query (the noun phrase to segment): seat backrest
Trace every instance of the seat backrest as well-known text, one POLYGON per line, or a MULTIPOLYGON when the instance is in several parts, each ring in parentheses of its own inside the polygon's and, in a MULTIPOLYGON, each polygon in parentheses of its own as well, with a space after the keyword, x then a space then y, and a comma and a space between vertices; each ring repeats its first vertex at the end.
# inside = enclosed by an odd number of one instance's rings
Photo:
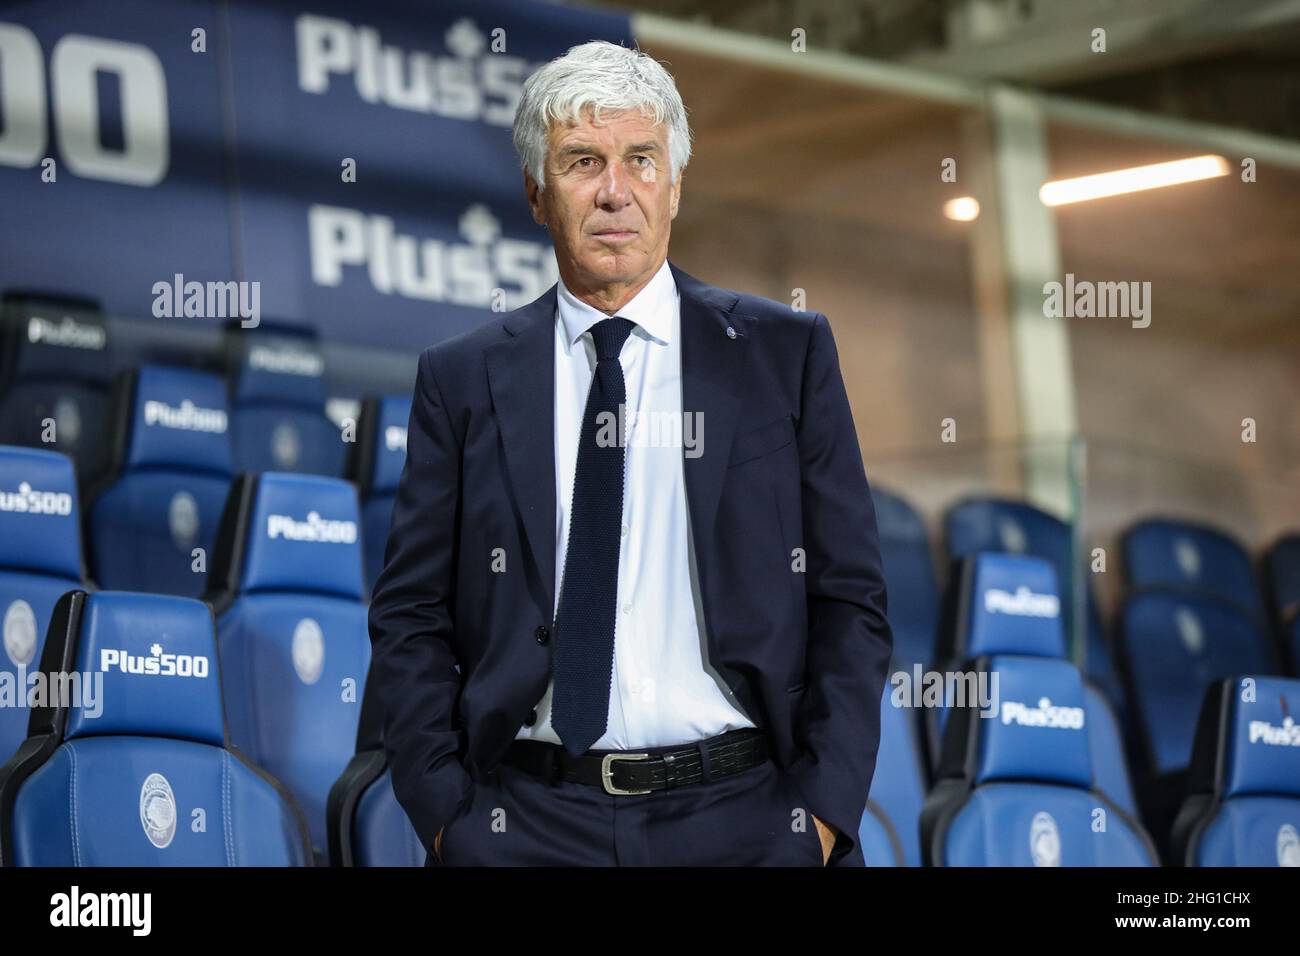
POLYGON ((77 489, 72 461, 65 455, 52 451, 0 446, 0 619, 3 623, 3 653, 0 657, 0 681, 9 684, 9 697, 0 708, 0 760, 6 760, 26 738, 29 713, 27 674, 36 671, 55 602, 66 592, 82 585, 84 574, 77 489))
POLYGON ((231 403, 234 422, 233 439, 236 472, 273 471, 341 476, 345 459, 345 446, 339 429, 325 414, 326 390, 324 357, 314 336, 304 331, 274 329, 265 323, 256 330, 232 331, 228 337, 231 364, 231 403))
POLYGON ((1275 617, 1280 620, 1288 620, 1300 613, 1300 533, 1293 533, 1282 537, 1271 547, 1266 558, 1266 575, 1275 617))
POLYGON ((199 597, 205 590, 207 565, 211 558, 218 525, 232 479, 230 420, 225 384, 218 375, 186 369, 147 365, 121 375, 114 388, 115 427, 119 437, 108 475, 93 497, 88 523, 92 577, 101 588, 199 597))
POLYGON ((1151 588, 1170 589, 1186 589, 1236 602, 1253 614, 1262 615, 1262 603, 1249 556, 1244 547, 1228 534, 1213 528, 1185 521, 1165 519, 1148 519, 1135 524, 1122 535, 1121 544, 1125 580, 1130 590, 1151 588))
POLYGON ((396 798, 382 743, 383 729, 383 703, 374 691, 374 686, 367 678, 367 692, 363 700, 357 734, 356 754, 331 789, 326 803, 330 861, 335 866, 423 866, 429 857, 407 815, 396 798))
POLYGON ((1300 612, 1293 615, 1283 627, 1281 639, 1290 663, 1290 670, 1293 675, 1300 676, 1300 612))
MULTIPOLYGON (((1057 576, 1050 561, 1030 555, 987 551, 973 553, 953 562, 945 595, 935 657, 931 662, 939 673, 961 670, 967 662, 986 655, 1007 654, 1065 658, 1066 646, 1057 576)), ((943 703, 923 710, 922 724, 931 765, 937 768, 942 738, 953 702, 950 698, 954 688, 945 683, 943 703)))
POLYGON ((1094 788, 1103 794, 1129 815, 1136 817, 1139 812, 1128 761, 1125 733, 1109 699, 1095 684, 1085 678, 1084 685, 1085 708, 1089 725, 1089 745, 1093 771, 1094 788))
POLYGON ((0 404, 0 443, 60 451, 72 457, 83 480, 96 477, 107 455, 107 436, 106 402, 115 364, 108 328, 102 314, 88 303, 81 305, 31 299, 8 303, 2 354, 9 358, 0 404), (52 433, 47 424, 52 419, 54 426, 52 433))
POLYGON ((1188 783, 1188 794, 1174 827, 1173 843, 1178 860, 1188 866, 1275 866, 1300 867, 1300 680, 1263 676, 1228 678, 1208 690, 1200 717, 1188 783))
POLYGON ((877 486, 872 488, 880 548, 889 601, 889 619, 894 638, 893 655, 894 666, 906 669, 917 663, 928 664, 933 658, 939 615, 940 597, 926 527, 919 513, 903 499, 877 486))
MULTIPOLYGON (((950 559, 957 559, 983 551, 1004 552, 1038 557, 1050 562, 1056 573, 1067 635, 1073 631, 1069 624, 1074 620, 1074 538, 1071 526, 1058 518, 1024 502, 993 498, 976 497, 963 500, 949 509, 945 517, 945 538, 950 559)), ((1084 587, 1083 632, 1086 654, 1085 674, 1104 690, 1118 709, 1125 710, 1122 685, 1115 670, 1092 588, 1088 585, 1084 587)))
POLYGON ((1255 619, 1235 602, 1183 591, 1151 590, 1131 595, 1121 607, 1118 632, 1120 656, 1129 678, 1132 715, 1149 774, 1157 776, 1184 772, 1189 764, 1196 723, 1203 696, 1210 685, 1235 673, 1268 673, 1272 668, 1266 640, 1255 619))
POLYGON ((1058 577, 1054 566, 1042 557, 981 551, 956 563, 945 608, 945 619, 939 640, 941 661, 963 661, 993 654, 1014 654, 1039 657, 1066 658, 1067 649, 1058 577))
POLYGON ((870 867, 898 867, 906 865, 903 844, 893 822, 874 801, 869 799, 865 807, 858 829, 858 842, 863 854, 864 865, 870 867))
POLYGON ((1082 677, 1072 663, 1046 658, 999 656, 974 661, 974 668, 996 691, 997 707, 983 713, 971 707, 955 711, 945 733, 939 778, 921 813, 923 849, 931 865, 980 866, 1155 866, 1156 849, 1138 823, 1093 788, 1089 727, 1082 677))
POLYGON ((1022 501, 971 496, 950 507, 945 516, 944 529, 946 546, 949 557, 955 559, 982 551, 991 551, 1036 556, 1051 562, 1063 584, 1067 582, 1072 550, 1069 526, 1058 518, 1022 501))
POLYGON ((309 864, 307 827, 301 813, 276 781, 227 748, 211 609, 200 601, 177 597, 77 590, 64 595, 55 606, 40 668, 48 675, 67 675, 50 681, 49 697, 33 714, 29 738, 0 772, 1 855, 8 866, 285 866, 309 864))
POLYGON ((367 616, 362 594, 358 504, 354 487, 344 480, 312 476, 269 473, 237 478, 222 520, 209 597, 216 609, 226 708, 232 742, 285 784, 305 809, 317 854, 327 855, 326 806, 330 789, 353 756, 370 653, 367 616))
POLYGON ((875 831, 878 827, 866 820, 867 816, 882 816, 891 823, 900 844, 901 859, 896 865, 921 866, 919 826, 921 810, 925 797, 929 776, 919 738, 920 728, 916 717, 917 711, 909 706, 909 701, 899 699, 893 688, 887 688, 882 696, 880 741, 869 796, 875 810, 864 811, 864 826, 875 831))
POLYGON ((365 400, 362 405, 353 460, 349 466, 349 475, 357 485, 361 501, 362 531, 366 588, 368 594, 382 569, 396 493, 405 462, 407 429, 411 413, 410 395, 391 395, 365 400))
POLYGON ((407 815, 397 800, 382 749, 358 752, 336 783, 329 796, 330 858, 336 865, 366 867, 425 866, 427 855, 407 815))
MULTIPOLYGON (((1065 659, 1066 645, 1055 571, 1050 563, 1038 557, 984 552, 966 558, 955 566, 951 591, 947 597, 940 642, 943 652, 939 666, 946 670, 965 670, 969 661, 991 655, 1015 655, 1065 659)), ((1136 812, 1123 735, 1108 694, 1085 678, 1085 704, 1091 723, 1089 738, 1096 787, 1129 814, 1136 812)), ((926 709, 930 750, 936 761, 949 710, 947 706, 926 709)))
POLYGON ((1292 674, 1300 677, 1300 534, 1290 534, 1281 538, 1269 549, 1264 562, 1265 579, 1272 618, 1280 637, 1287 667, 1292 674))

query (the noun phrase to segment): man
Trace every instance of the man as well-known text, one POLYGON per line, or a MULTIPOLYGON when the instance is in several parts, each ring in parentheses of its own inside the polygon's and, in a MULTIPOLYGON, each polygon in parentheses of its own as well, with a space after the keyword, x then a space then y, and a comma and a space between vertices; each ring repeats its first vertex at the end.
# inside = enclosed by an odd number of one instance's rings
POLYGON ((434 861, 454 865, 862 865, 857 836, 878 749, 880 704, 892 645, 871 498, 826 317, 706 285, 666 259, 691 141, 684 108, 671 76, 650 57, 606 42, 576 46, 528 78, 513 131, 532 213, 552 237, 561 280, 538 300, 421 354, 402 475, 385 560, 370 607, 374 683, 385 708, 385 743, 396 795, 434 861))

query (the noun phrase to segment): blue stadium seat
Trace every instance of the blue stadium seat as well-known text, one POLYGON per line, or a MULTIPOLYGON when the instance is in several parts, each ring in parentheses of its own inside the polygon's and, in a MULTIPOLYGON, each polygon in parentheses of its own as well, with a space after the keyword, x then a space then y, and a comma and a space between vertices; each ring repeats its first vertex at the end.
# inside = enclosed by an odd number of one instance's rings
POLYGON ((897 867, 905 865, 905 852, 898 833, 890 820, 880 807, 868 799, 860 824, 858 834, 859 844, 863 852, 864 864, 869 867, 897 867))
POLYGON ((1275 866, 1300 867, 1300 718, 1300 680, 1255 676, 1227 679, 1209 690, 1201 713, 1189 779, 1188 796, 1176 819, 1172 841, 1176 861, 1189 866, 1275 866), (1247 680, 1253 683, 1253 694, 1246 700, 1247 680))
MULTIPOLYGON (((393 790, 390 774, 385 764, 382 770, 358 789, 359 798, 352 815, 354 823, 351 833, 350 851, 352 855, 346 864, 360 867, 403 866, 417 867, 426 865, 428 857, 405 812, 398 802, 393 790)), ((366 756, 368 767, 383 758, 377 751, 370 751, 366 756)), ((359 775, 362 771, 360 764, 356 769, 359 775)))
POLYGON ((0 856, 6 866, 294 866, 311 864, 304 817, 277 782, 227 747, 211 609, 201 602, 185 598, 112 592, 70 591, 57 604, 45 644, 41 670, 78 676, 67 696, 33 712, 30 736, 0 772, 0 805, 3 814, 0 856))
POLYGON ((1236 673, 1270 673, 1266 640, 1254 620, 1233 602, 1177 591, 1150 590, 1129 597, 1121 610, 1119 631, 1121 656, 1131 680, 1137 726, 1144 736, 1150 767, 1157 775, 1186 769, 1190 760, 1195 726, 1203 695, 1210 684, 1236 673))
POLYGON ((330 791, 327 807, 331 862, 338 866, 425 866, 430 860, 406 814, 396 799, 382 746, 382 712, 374 694, 367 694, 363 704, 358 733, 357 752, 330 791))
POLYGON ((875 486, 872 491, 889 603, 889 620, 894 635, 893 667, 909 669, 915 664, 928 664, 933 658, 939 616, 940 596, 925 524, 918 512, 902 498, 875 486))
POLYGON ((109 473, 93 496, 87 523, 93 580, 102 588, 199 597, 203 592, 218 525, 232 479, 232 456, 227 399, 223 380, 216 375, 192 370, 148 365, 122 375, 114 389, 115 429, 118 439, 109 473), (196 563, 195 548, 203 550, 202 563, 196 563))
POLYGON ((323 860, 327 850, 326 805, 329 791, 354 754, 370 651, 367 616, 362 594, 358 504, 354 487, 341 479, 268 473, 240 476, 234 484, 221 524, 208 597, 216 608, 225 700, 232 743, 284 783, 306 811, 315 851, 323 860))
MULTIPOLYGON (((1129 683, 1129 697, 1132 702, 1132 753, 1141 755, 1141 770, 1136 774, 1138 794, 1144 820, 1169 822, 1183 798, 1198 714, 1204 693, 1211 684, 1238 673, 1269 673, 1273 665, 1266 639, 1255 619, 1235 602, 1180 590, 1170 591, 1154 589, 1131 595, 1121 608, 1117 628, 1119 654, 1129 683)), ((1156 836, 1163 842, 1167 834, 1156 830, 1156 836)))
POLYGON ((927 864, 947 866, 1156 866, 1156 848, 1139 824, 1094 787, 1083 681, 1076 667, 1064 660, 997 655, 975 661, 974 670, 998 679, 998 713, 985 718, 972 708, 956 709, 945 733, 940 773, 922 812, 922 842, 927 864), (1104 818, 1104 829, 1095 825, 1104 818))
POLYGON ((87 480, 99 475, 108 451, 107 398, 115 367, 110 337, 102 314, 87 303, 74 305, 50 301, 29 299, 7 303, 8 316, 0 350, 0 360, 6 359, 4 396, 0 403, 0 443, 60 451, 74 459, 80 479, 87 480), (45 421, 54 420, 54 442, 50 444, 45 421))
POLYGON ((940 659, 962 661, 995 653, 1062 658, 1068 657, 1058 575, 1051 562, 1036 556, 983 552, 968 557, 956 564, 952 583, 953 589, 945 607, 945 622, 940 639, 940 659))
MULTIPOLYGON (((866 834, 871 834, 878 849, 892 843, 879 843, 879 834, 888 832, 879 823, 880 817, 888 822, 897 837, 899 852, 895 866, 921 866, 919 831, 920 814, 928 785, 928 772, 918 737, 918 729, 914 709, 897 705, 893 699, 893 686, 887 686, 881 702, 881 734, 875 770, 869 793, 869 805, 864 814, 860 831, 864 836, 864 854, 867 850, 866 834)), ((867 862, 876 866, 867 854, 867 862)), ((878 852, 876 858, 887 858, 878 852)))
POLYGON ((0 708, 0 761, 8 758, 26 737, 30 710, 26 707, 28 670, 35 671, 55 603, 65 592, 81 586, 85 575, 80 530, 80 516, 73 462, 57 452, 13 447, 0 447, 0 614, 3 618, 3 654, 0 658, 0 681, 9 682, 15 698, 0 708))
POLYGON ((1249 556, 1243 546, 1227 534, 1212 528, 1183 521, 1160 519, 1149 519, 1134 524, 1121 537, 1125 581, 1130 591, 1151 588, 1172 589, 1181 588, 1234 601, 1252 613, 1262 618, 1263 607, 1249 556))
POLYGON ((382 569, 397 488, 405 461, 407 428, 411 412, 411 396, 393 395, 369 399, 363 403, 358 425, 354 457, 349 466, 349 475, 357 486, 361 500, 362 530, 367 591, 372 587, 382 569))
MULTIPOLYGON (((1030 556, 983 552, 958 562, 953 572, 953 586, 945 605, 945 623, 941 632, 941 656, 936 668, 945 671, 965 671, 973 659, 995 655, 1016 655, 1062 659, 1067 655, 1055 570, 1047 560, 1030 556)), ((1089 740, 1095 787, 1129 814, 1138 812, 1128 769, 1123 733, 1109 698, 1090 679, 1084 679, 1085 703, 1090 729, 1089 740)), ((950 706, 926 709, 929 747, 936 765, 950 706)))
POLYGON ((1300 613, 1293 615, 1283 627, 1281 638, 1290 662, 1290 670, 1292 674, 1300 676, 1300 613))
POLYGON ((1264 563, 1265 577, 1273 619, 1283 647, 1285 663, 1291 674, 1300 676, 1300 534, 1289 534, 1278 540, 1267 553, 1264 563))
MULTIPOLYGON (((1048 560, 1055 568, 1067 622, 1073 620, 1074 546, 1071 526, 1055 517, 1023 502, 992 498, 968 498, 950 508, 945 519, 945 538, 949 557, 954 559, 985 551, 1032 555, 1048 560)), ((1106 693, 1117 712, 1124 716, 1127 707, 1124 692, 1103 627, 1092 588, 1089 584, 1085 589, 1084 621, 1087 677, 1106 693)))
POLYGON ((233 440, 236 471, 246 473, 269 471, 314 474, 335 477, 342 475, 346 449, 339 430, 325 414, 326 391, 324 358, 313 336, 286 330, 273 330, 265 323, 259 329, 229 333, 235 363, 232 373, 231 401, 234 424, 233 440))
MULTIPOLYGON (((1065 658, 1066 648, 1057 578, 1049 561, 1037 557, 988 551, 978 552, 953 562, 945 598, 933 669, 940 672, 960 671, 972 659, 995 653, 1010 653, 1065 658)), ((931 767, 937 768, 942 737, 953 703, 946 690, 943 706, 928 707, 922 713, 923 738, 931 767)))
POLYGON ((1269 550, 1265 562, 1267 580, 1275 614, 1280 619, 1289 619, 1300 611, 1300 534, 1289 534, 1279 539, 1269 550))

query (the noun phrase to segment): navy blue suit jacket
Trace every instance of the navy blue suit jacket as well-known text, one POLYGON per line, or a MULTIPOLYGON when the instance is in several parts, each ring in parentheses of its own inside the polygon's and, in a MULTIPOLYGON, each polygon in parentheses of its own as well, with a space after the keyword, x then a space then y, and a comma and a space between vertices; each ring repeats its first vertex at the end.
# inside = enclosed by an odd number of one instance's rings
MULTIPOLYGON (((833 339, 825 316, 702 283, 669 262, 681 300, 683 411, 703 413, 703 453, 683 460, 710 662, 747 714, 768 733, 777 763, 795 778, 809 811, 841 831, 829 862, 861 862, 857 833, 874 770, 880 730, 880 708, 892 646, 873 506, 833 339)), ((554 334, 557 286, 532 303, 425 350, 420 356, 407 447, 382 573, 375 583, 369 616, 374 659, 370 676, 385 710, 384 741, 397 797, 425 847, 471 796, 474 781, 493 768, 547 688, 554 647, 541 629, 551 627, 555 583, 554 334), (499 554, 507 561, 504 574, 491 570, 499 554)))

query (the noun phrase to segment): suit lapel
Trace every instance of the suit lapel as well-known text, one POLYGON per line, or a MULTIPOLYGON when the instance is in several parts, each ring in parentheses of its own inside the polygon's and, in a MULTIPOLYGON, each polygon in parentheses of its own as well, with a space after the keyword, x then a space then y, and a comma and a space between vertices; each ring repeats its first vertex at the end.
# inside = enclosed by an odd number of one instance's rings
POLYGON ((683 385, 683 411, 688 414, 699 413, 697 435, 699 454, 693 457, 683 450, 685 482, 697 559, 701 569, 711 566, 710 541, 732 440, 739 417, 743 376, 752 332, 747 317, 731 312, 739 298, 733 293, 706 284, 681 271, 669 262, 681 296, 681 358, 683 385))
POLYGON ((484 350, 490 390, 505 454, 508 473, 528 543, 549 601, 545 611, 548 620, 555 605, 555 539, 556 495, 554 439, 554 325, 558 286, 553 286, 545 295, 507 317, 504 326, 507 337, 484 350))
MULTIPOLYGON (((558 286, 553 286, 542 297, 506 317, 503 326, 506 337, 485 349, 489 387, 503 445, 508 473, 530 550, 548 595, 547 617, 555 605, 555 562, 554 327, 558 286)), ((732 439, 739 418, 743 376, 752 332, 748 318, 731 312, 739 298, 735 294, 699 281, 668 261, 681 298, 681 353, 683 412, 699 412, 702 426, 696 433, 701 453, 693 457, 683 448, 685 482, 697 560, 703 573, 711 565, 710 540, 732 439)))

